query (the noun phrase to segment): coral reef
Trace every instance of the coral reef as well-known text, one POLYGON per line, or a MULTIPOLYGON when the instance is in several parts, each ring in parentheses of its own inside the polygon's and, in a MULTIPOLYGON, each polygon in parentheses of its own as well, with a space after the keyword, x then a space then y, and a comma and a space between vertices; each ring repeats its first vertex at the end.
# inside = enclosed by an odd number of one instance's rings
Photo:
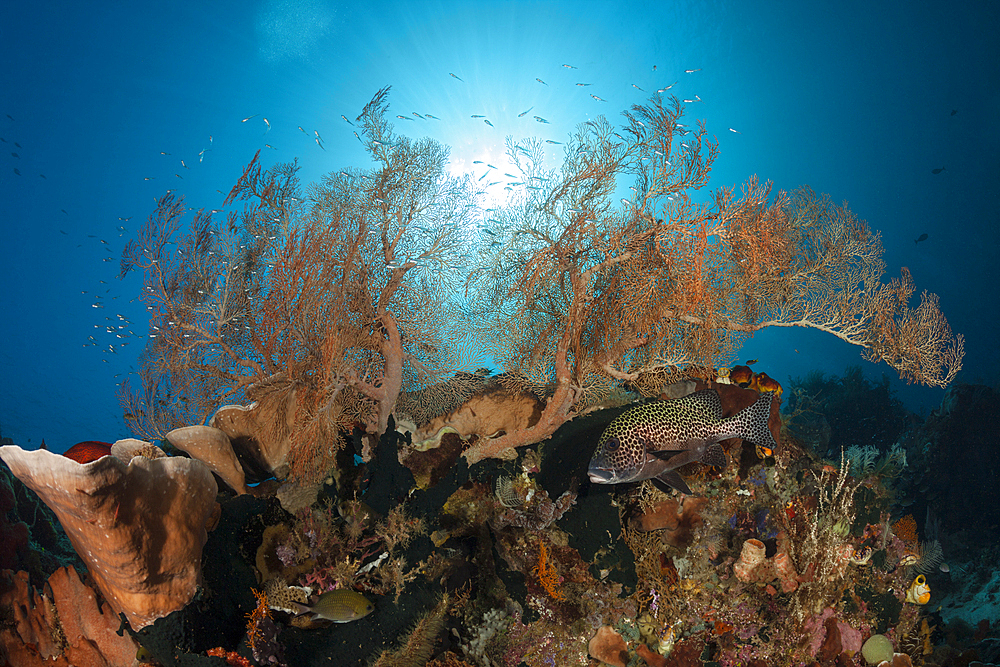
MULTIPOLYGON (((294 162, 265 169, 258 151, 223 205, 245 204, 220 226, 202 211, 183 230, 184 202, 168 192, 122 255, 122 275, 140 270, 152 326, 136 390, 121 386, 128 427, 151 440, 160 436, 195 458, 167 457, 149 442, 115 443, 111 455, 83 464, 53 454, 2 447, 0 454, 53 507, 111 609, 125 613, 133 636, 162 664, 318 664, 332 657, 341 664, 518 666, 614 664, 752 666, 847 665, 875 633, 917 660, 932 643, 939 560, 951 547, 932 521, 898 523, 903 513, 923 517, 923 484, 900 472, 962 447, 941 430, 994 400, 989 392, 957 391, 922 430, 881 385, 850 369, 842 379, 813 375, 784 389, 762 370, 730 366, 745 337, 768 327, 800 326, 830 332, 914 382, 945 387, 962 365, 963 347, 929 293, 911 306, 915 287, 908 271, 884 283, 881 239, 847 209, 806 188, 780 193, 752 178, 739 196, 726 187, 696 206, 691 195, 706 185, 718 151, 705 126, 688 127, 680 100, 657 97, 628 111, 619 131, 604 117, 583 124, 568 141, 562 170, 547 169, 541 140, 508 141, 507 155, 523 179, 476 233, 482 185, 448 172, 446 147, 393 133, 385 88, 357 116, 358 138, 375 162, 372 170, 341 169, 304 190, 294 162), (631 403, 706 389, 717 392, 727 418, 768 394, 774 449, 727 438, 710 466, 694 461, 679 469, 693 493, 665 493, 650 482, 607 489, 589 483, 586 463, 603 428, 631 403), (308 594, 365 595, 366 613, 343 623, 291 615, 308 594), (618 205, 613 194, 624 176, 635 179, 635 196, 618 205), (470 372, 485 351, 505 370, 470 372), (494 238, 480 254, 469 233, 494 238), (237 492, 218 494, 212 470, 237 492), (227 532, 207 536, 217 519, 227 532)), ((7 560, 31 557, 18 517, 6 510, 7 560)), ((964 465, 991 465, 996 453, 961 452, 964 465)))

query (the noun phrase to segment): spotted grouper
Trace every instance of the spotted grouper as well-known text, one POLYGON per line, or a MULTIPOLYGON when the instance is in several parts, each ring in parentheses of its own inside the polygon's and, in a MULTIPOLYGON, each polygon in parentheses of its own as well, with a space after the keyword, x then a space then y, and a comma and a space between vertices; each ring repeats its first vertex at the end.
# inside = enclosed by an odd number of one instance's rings
POLYGON ((647 403, 627 410, 612 421, 601 436, 589 466, 590 482, 601 484, 613 484, 651 479, 659 486, 665 485, 687 494, 692 492, 675 469, 694 461, 713 466, 725 466, 726 458, 720 441, 736 437, 752 442, 765 452, 776 447, 768 422, 773 398, 771 393, 762 394, 754 403, 730 418, 723 418, 720 396, 714 389, 706 389, 678 399, 647 403))

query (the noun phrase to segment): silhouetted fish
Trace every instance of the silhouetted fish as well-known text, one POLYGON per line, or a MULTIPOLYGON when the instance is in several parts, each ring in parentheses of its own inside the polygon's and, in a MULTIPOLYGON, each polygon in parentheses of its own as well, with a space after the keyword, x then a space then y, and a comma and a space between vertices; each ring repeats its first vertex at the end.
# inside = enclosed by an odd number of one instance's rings
POLYGON ((933 169, 931 173, 934 174, 938 174, 946 170, 943 166, 942 168, 939 168, 933 169))
POLYGON ((111 454, 111 444, 98 441, 85 441, 76 444, 62 454, 64 456, 82 464, 86 464, 97 460, 111 454))
POLYGON ((930 236, 926 233, 922 233, 916 240, 915 238, 915 244, 917 244, 928 239, 929 237, 930 236))

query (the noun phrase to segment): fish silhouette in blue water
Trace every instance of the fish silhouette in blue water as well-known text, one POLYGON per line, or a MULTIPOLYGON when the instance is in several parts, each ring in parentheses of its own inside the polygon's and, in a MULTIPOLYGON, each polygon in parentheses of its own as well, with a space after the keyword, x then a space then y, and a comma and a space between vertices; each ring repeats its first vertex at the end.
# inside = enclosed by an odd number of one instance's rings
POLYGON ((916 240, 915 238, 915 244, 918 244, 923 241, 927 240, 930 236, 926 233, 922 233, 916 240))

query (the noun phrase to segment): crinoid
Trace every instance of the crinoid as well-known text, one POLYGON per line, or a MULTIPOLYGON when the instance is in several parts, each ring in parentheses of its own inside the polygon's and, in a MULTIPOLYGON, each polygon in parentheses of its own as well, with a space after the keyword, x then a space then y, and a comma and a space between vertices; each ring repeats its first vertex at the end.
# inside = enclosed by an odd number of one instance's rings
POLYGON ((920 546, 918 559, 913 567, 919 573, 927 574, 931 572, 940 565, 943 559, 943 554, 941 546, 938 540, 931 540, 926 542, 922 542, 920 546))
POLYGON ((503 476, 497 478, 495 494, 498 500, 504 507, 512 509, 521 506, 524 502, 524 498, 517 487, 515 478, 503 476))
POLYGON ((843 455, 850 461, 850 475, 859 479, 872 474, 875 470, 875 462, 880 451, 875 447, 870 445, 866 446, 859 446, 855 445, 848 448, 843 455))

